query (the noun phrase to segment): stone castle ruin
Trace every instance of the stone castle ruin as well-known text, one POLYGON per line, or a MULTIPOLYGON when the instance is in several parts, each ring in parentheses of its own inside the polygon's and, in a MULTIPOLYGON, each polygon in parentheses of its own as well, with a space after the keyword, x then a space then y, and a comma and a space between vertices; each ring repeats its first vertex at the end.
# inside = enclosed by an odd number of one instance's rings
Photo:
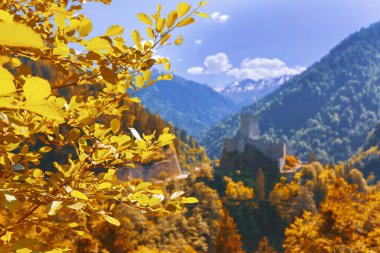
POLYGON ((259 124, 259 116, 250 114, 246 114, 241 116, 241 120, 240 127, 239 131, 235 137, 231 139, 226 139, 224 143, 224 150, 227 152, 232 152, 236 151, 240 154, 244 153, 247 145, 253 146, 263 153, 267 157, 273 160, 277 160, 283 156, 283 143, 268 143, 264 142, 261 138, 259 124))

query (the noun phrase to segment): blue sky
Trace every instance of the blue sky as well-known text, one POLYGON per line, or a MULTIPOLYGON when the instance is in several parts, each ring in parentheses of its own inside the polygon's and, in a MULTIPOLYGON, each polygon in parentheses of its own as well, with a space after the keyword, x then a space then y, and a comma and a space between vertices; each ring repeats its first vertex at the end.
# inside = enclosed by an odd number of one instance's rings
MULTIPOLYGON (((209 0, 203 11, 210 14, 213 18, 207 19, 198 18, 196 24, 182 28, 179 32, 183 34, 184 42, 180 47, 172 46, 159 51, 159 54, 170 58, 177 74, 186 78, 210 85, 215 87, 227 85, 237 79, 252 78, 252 79, 267 78, 289 73, 298 73, 325 55, 336 45, 349 34, 380 20, 380 1, 376 0, 209 0)), ((85 4, 84 13, 92 19, 95 28, 92 35, 102 34, 110 25, 117 24, 126 27, 125 36, 130 42, 130 31, 135 28, 145 31, 145 26, 139 22, 136 16, 138 12, 153 13, 158 3, 162 4, 164 13, 175 8, 180 1, 174 0, 113 0, 110 6, 97 3, 85 4)), ((188 1, 188 3, 195 5, 200 1, 188 1)))

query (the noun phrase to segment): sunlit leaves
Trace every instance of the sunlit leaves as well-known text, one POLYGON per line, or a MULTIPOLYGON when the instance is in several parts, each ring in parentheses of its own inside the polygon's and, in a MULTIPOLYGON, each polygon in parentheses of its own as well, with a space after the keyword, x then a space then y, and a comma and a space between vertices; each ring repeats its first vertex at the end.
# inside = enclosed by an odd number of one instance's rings
POLYGON ((92 24, 91 20, 87 18, 83 18, 81 21, 79 26, 78 27, 78 31, 81 37, 84 37, 88 35, 92 30, 92 24))
POLYGON ((26 80, 24 85, 23 87, 24 95, 27 101, 29 102, 33 102, 40 101, 48 97, 51 93, 51 89, 50 85, 48 81, 38 77, 31 77, 26 80))
POLYGON ((110 125, 113 133, 117 133, 119 131, 121 124, 119 120, 117 119, 113 119, 112 121, 111 119, 110 125))
POLYGON ((117 219, 110 216, 106 214, 102 214, 102 215, 105 220, 113 225, 118 226, 120 226, 120 221, 117 220, 117 219))
POLYGON ((179 46, 180 45, 182 44, 183 40, 182 34, 181 36, 180 34, 176 40, 175 39, 175 44, 179 46))
POLYGON ((7 95, 12 93, 16 91, 16 89, 13 80, 14 80, 13 76, 9 71, 4 68, 0 66, 0 83, 1 81, 0 90, 0 96, 7 95))
POLYGON ((85 200, 88 200, 88 197, 83 193, 77 190, 72 190, 70 194, 71 196, 77 198, 85 200))
POLYGON ((17 47, 22 47, 41 48, 45 47, 44 43, 40 36, 30 28, 24 25, 16 23, 0 22, 0 30, 1 32, 0 45, 4 46, 17 47))
POLYGON ((193 23, 195 23, 195 19, 192 17, 187 17, 187 18, 183 20, 178 23, 177 27, 181 27, 189 25, 193 23))
POLYGON ((152 22, 148 15, 147 15, 144 13, 139 13, 138 16, 139 20, 144 23, 148 25, 152 25, 152 22))
POLYGON ((122 26, 116 25, 112 25, 114 26, 109 27, 106 32, 105 35, 108 36, 117 36, 122 34, 124 30, 122 26))
POLYGON ((141 49, 141 37, 140 33, 136 30, 133 30, 132 33, 132 38, 134 43, 137 47, 137 48, 141 49))
MULTIPOLYGON (((180 42, 172 41, 172 33, 179 21, 184 26, 195 13, 197 6, 192 12, 189 4, 182 3, 165 17, 161 15, 161 4, 153 15, 139 13, 138 17, 146 26, 147 38, 143 38, 137 30, 132 31, 132 42, 122 37, 124 30, 122 26, 114 25, 108 28, 103 35, 88 38, 93 28, 92 22, 81 12, 83 1, 40 1, 15 0, 14 7, 0 10, 0 54, 5 56, 0 57, 0 122, 1 126, 0 141, 0 202, 6 212, 12 212, 11 219, 1 226, 2 242, 14 249, 27 251, 30 245, 39 252, 65 252, 65 248, 55 247, 53 240, 47 243, 37 237, 49 233, 49 241, 52 237, 71 233, 82 236, 86 235, 81 222, 75 219, 82 214, 91 217, 98 215, 117 227, 120 223, 111 212, 119 202, 143 211, 176 212, 183 210, 183 204, 196 201, 179 196, 174 199, 165 199, 166 194, 159 190, 160 186, 145 182, 135 185, 118 180, 118 170, 135 167, 137 163, 151 162, 164 146, 171 145, 175 136, 166 128, 161 135, 155 133, 145 134, 138 128, 130 128, 123 120, 124 113, 130 113, 130 103, 138 103, 140 99, 131 97, 129 92, 149 87, 156 82, 150 70, 155 64, 162 64, 166 72, 171 71, 169 59, 153 57, 157 48, 180 42), (29 229, 14 229, 17 222, 14 217, 21 219, 21 226, 29 229), (21 237, 26 239, 15 243, 21 237)), ((169 81, 173 75, 164 73, 156 79, 169 81)), ((100 0, 106 4, 110 0, 100 0)))
POLYGON ((177 9, 177 13, 179 17, 182 17, 187 14, 190 10, 191 6, 186 2, 181 2, 180 4, 179 2, 177 9))
POLYGON ((108 40, 105 39, 100 37, 96 37, 92 39, 91 39, 87 45, 86 44, 86 49, 88 50, 92 50, 96 51, 105 50, 111 47, 111 46, 108 40))
POLYGON ((173 11, 169 13, 167 17, 167 22, 166 24, 169 29, 174 25, 178 18, 178 15, 176 11, 173 11))

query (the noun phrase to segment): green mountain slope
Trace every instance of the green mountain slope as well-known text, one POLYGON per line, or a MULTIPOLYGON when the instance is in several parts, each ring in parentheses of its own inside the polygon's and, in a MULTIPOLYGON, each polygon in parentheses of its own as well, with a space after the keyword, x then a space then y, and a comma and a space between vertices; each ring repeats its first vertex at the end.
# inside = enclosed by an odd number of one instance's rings
MULTIPOLYGON (((252 105, 242 109, 240 113, 257 113, 261 119, 261 130, 265 133, 265 137, 271 139, 284 139, 289 141, 296 153, 304 159, 311 153, 315 153, 321 161, 326 161, 330 159, 339 160, 344 160, 351 156, 362 144, 367 134, 375 125, 380 116, 380 22, 351 35, 336 47, 326 56, 300 75, 293 78, 276 91, 252 105)), ((202 134, 201 141, 211 156, 220 156, 224 137, 233 136, 239 126, 239 114, 237 113, 221 121, 202 134)))
POLYGON ((164 119, 177 127, 185 130, 192 136, 196 136, 210 126, 229 114, 237 110, 237 106, 232 102, 209 87, 195 82, 189 81, 175 75, 172 81, 159 81, 150 88, 142 90, 136 95, 142 99, 142 104, 152 112, 157 113, 164 119))
POLYGON ((347 167, 360 169, 365 176, 369 176, 372 172, 376 177, 377 180, 380 175, 380 122, 376 126, 369 134, 363 145, 355 155, 348 160, 347 167))

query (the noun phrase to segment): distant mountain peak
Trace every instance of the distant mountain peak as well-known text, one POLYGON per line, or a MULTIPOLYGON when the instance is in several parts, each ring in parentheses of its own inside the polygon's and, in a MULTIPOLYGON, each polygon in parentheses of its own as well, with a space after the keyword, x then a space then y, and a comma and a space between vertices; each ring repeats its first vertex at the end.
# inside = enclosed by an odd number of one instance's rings
POLYGON ((279 77, 267 79, 254 80, 250 79, 245 79, 239 82, 237 80, 228 85, 221 90, 220 93, 231 100, 236 104, 244 106, 244 105, 248 105, 254 102, 272 92, 278 88, 287 81, 291 79, 294 75, 285 75, 279 77))

